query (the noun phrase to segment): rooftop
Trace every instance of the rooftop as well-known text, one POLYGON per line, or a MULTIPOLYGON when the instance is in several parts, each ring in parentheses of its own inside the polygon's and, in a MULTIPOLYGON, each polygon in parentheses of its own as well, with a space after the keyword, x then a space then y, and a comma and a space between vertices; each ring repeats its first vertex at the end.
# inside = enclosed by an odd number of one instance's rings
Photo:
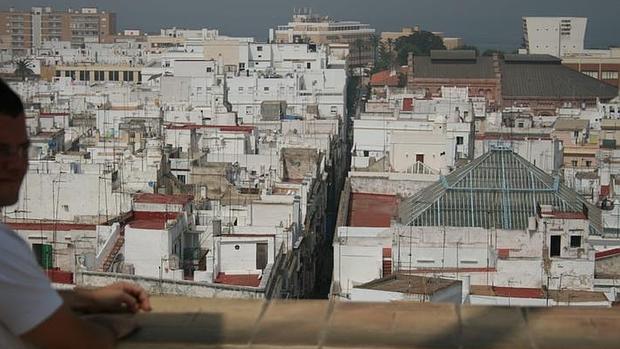
POLYGON ((588 98, 599 97, 603 99, 612 99, 618 95, 618 88, 581 73, 563 65, 558 61, 548 60, 544 61, 532 59, 528 61, 525 57, 520 61, 505 60, 502 66, 502 93, 504 97, 542 97, 557 98, 561 97, 588 98))
POLYGON ((365 289, 414 294, 431 295, 441 290, 460 283, 460 281, 439 278, 400 274, 394 274, 389 276, 372 281, 355 287, 365 289))
POLYGON ((396 72, 395 71, 393 75, 391 70, 386 70, 378 72, 372 75, 370 81, 370 86, 385 86, 396 87, 404 85, 404 79, 401 79, 402 74, 406 73, 406 69, 403 73, 403 69, 399 69, 401 70, 396 72))
POLYGON ((413 76, 416 78, 430 78, 463 79, 495 79, 492 57, 475 57, 472 59, 446 59, 442 55, 443 59, 433 58, 430 56, 414 56, 414 71, 413 76))
POLYGON ((167 195, 161 194, 143 193, 139 193, 134 195, 134 202, 137 203, 167 204, 178 205, 184 205, 192 201, 193 197, 189 195, 167 195))
POLYGON ((231 299, 206 299, 167 297, 156 297, 152 299, 153 312, 137 315, 141 330, 122 342, 120 348, 128 349, 149 348, 298 348, 302 349, 319 348, 405 348, 409 349, 426 348, 616 348, 620 339, 620 308, 569 308, 565 307, 543 308, 493 307, 405 302, 385 303, 358 303, 327 301, 258 301, 231 299))
POLYGON ((399 199, 396 195, 383 194, 361 193, 351 193, 348 218, 348 226, 353 227, 390 227, 392 218, 397 215, 397 211, 399 199))
POLYGON ((589 120, 584 119, 568 118, 559 118, 555 121, 554 128, 555 131, 582 131, 588 129, 589 124, 589 120))
POLYGON ((538 288, 524 288, 508 287, 486 286, 471 286, 469 294, 478 295, 517 298, 528 298, 543 299, 547 297, 559 302, 606 302, 608 299, 603 292, 580 291, 572 290, 552 290, 547 293, 542 289, 538 288))
POLYGON ((215 283, 230 285, 242 286, 257 287, 260 285, 261 280, 260 275, 254 274, 232 275, 231 274, 219 273, 216 278, 215 283))
POLYGON ((510 230, 526 230, 529 218, 538 215, 538 206, 549 205, 553 208, 554 214, 560 217, 567 213, 583 212, 586 207, 591 228, 596 232, 601 232, 601 212, 573 190, 562 184, 559 177, 549 175, 511 150, 503 148, 495 148, 464 166, 458 169, 404 201, 400 208, 400 216, 403 224, 418 226, 438 226, 494 228, 510 230))
POLYGON ((92 224, 82 224, 70 222, 62 221, 53 222, 52 220, 48 222, 4 222, 7 226, 14 230, 42 231, 60 231, 85 230, 92 231, 96 230, 96 225, 92 224))

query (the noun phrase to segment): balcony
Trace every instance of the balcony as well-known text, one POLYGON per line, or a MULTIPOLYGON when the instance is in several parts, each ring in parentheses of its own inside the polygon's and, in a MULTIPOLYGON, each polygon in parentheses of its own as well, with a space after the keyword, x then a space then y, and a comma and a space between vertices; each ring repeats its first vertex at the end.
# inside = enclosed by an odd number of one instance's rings
POLYGON ((265 302, 248 300, 182 298, 175 297, 157 297, 152 300, 154 309, 153 313, 137 315, 142 329, 121 343, 119 348, 360 348, 616 348, 620 340, 620 308, 592 308, 520 308, 459 306, 448 304, 410 303, 349 303, 321 301, 269 301, 265 302))

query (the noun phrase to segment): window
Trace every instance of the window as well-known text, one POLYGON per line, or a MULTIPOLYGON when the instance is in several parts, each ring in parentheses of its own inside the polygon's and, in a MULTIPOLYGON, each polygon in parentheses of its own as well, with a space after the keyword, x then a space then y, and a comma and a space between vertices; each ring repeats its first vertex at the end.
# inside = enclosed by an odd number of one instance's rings
POLYGON ((570 247, 573 248, 580 248, 581 246, 581 236, 577 235, 579 236, 571 236, 570 239, 570 247))
POLYGON ((134 79, 133 74, 134 76, 133 71, 127 71, 123 72, 123 81, 129 82, 127 81, 133 81, 134 79))
POLYGON ((583 71, 582 73, 593 78, 598 79, 598 72, 596 71, 583 71))
POLYGON ((330 111, 332 114, 336 114, 338 111, 338 110, 337 106, 332 106, 330 107, 330 111))
POLYGON ((461 136, 457 136, 456 139, 456 144, 458 145, 462 145, 464 142, 464 138, 461 136))
POLYGON ((592 163, 592 161, 586 161, 586 167, 591 167, 592 163))
POLYGON ((263 47, 261 46, 257 46, 257 51, 260 51, 258 52, 263 51, 263 47))
POLYGON ((311 62, 307 62, 306 67, 307 69, 311 69, 311 62))
POLYGON ((550 257, 559 257, 561 253, 561 236, 559 235, 554 235, 550 237, 550 257))
POLYGON ((369 157, 369 151, 365 150, 363 152, 363 156, 365 157, 369 157))
POLYGON ((600 77, 604 80, 618 80, 619 74, 617 71, 603 71, 602 73, 602 77, 600 77))
POLYGON ((269 91, 269 87, 264 87, 264 91, 267 92, 269 91))
POLYGON ((571 163, 572 167, 577 167, 578 165, 578 161, 576 160, 572 160, 571 163))
POLYGON ((523 128, 524 127, 524 123, 523 122, 519 122, 518 124, 518 128, 523 128))
POLYGON ((424 154, 416 154, 416 162, 424 163, 424 154))
POLYGON ((94 71, 94 77, 95 81, 101 81, 105 80, 104 73, 104 71, 94 71))
POLYGON ((109 80, 112 81, 119 81, 119 72, 117 71, 110 71, 109 74, 109 80))
POLYGON ((252 106, 246 106, 246 115, 251 115, 253 113, 253 109, 252 106))
POLYGON ((206 70, 206 72, 212 72, 213 71, 212 67, 207 67, 206 70))
POLYGON ((239 88, 238 86, 238 91, 241 92, 245 91, 244 90, 244 87, 240 86, 239 88))
POLYGON ((245 70, 245 63, 239 63, 239 70, 241 71, 245 70))

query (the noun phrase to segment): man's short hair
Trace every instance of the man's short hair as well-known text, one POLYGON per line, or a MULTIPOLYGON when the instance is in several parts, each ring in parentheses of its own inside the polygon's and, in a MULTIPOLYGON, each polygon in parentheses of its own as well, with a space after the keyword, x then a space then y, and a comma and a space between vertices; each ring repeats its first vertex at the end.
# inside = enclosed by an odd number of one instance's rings
POLYGON ((11 117, 16 118, 24 112, 24 108, 20 98, 1 78, 0 80, 0 114, 11 117))

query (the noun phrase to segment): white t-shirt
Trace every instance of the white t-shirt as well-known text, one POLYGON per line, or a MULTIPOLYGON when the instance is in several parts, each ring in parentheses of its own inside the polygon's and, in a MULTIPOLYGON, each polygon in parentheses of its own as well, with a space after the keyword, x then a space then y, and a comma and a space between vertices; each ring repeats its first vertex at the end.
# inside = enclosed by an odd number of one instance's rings
POLYGON ((0 348, 19 348, 24 346, 17 337, 33 329, 53 314, 62 304, 62 300, 58 293, 52 288, 49 280, 38 264, 28 244, 6 226, 0 225, 0 348))

